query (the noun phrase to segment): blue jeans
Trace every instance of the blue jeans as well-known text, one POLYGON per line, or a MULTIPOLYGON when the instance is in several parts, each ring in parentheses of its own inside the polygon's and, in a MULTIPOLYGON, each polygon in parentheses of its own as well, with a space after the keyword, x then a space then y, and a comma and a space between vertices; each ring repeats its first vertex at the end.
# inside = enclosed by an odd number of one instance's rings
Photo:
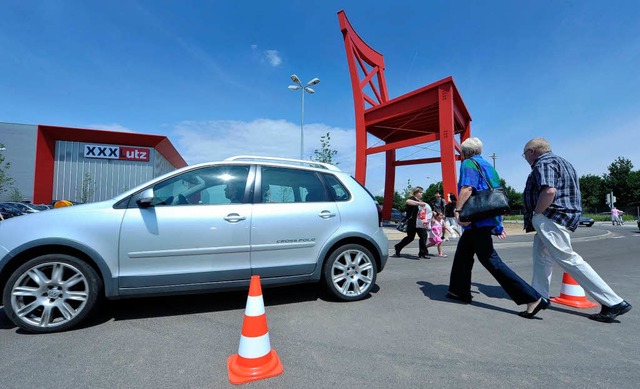
POLYGON ((536 301, 542 296, 514 272, 502 261, 494 248, 491 231, 492 227, 475 227, 464 231, 458 243, 452 266, 450 280, 449 291, 462 298, 470 298, 471 277, 475 254, 483 266, 487 269, 510 297, 517 305, 529 303, 536 301))

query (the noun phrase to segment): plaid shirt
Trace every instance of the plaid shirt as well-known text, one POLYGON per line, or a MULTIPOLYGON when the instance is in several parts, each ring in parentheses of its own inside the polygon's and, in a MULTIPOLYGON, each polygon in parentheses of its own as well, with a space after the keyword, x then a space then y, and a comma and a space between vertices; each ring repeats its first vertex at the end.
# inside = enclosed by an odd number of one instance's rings
POLYGON ((531 221, 542 187, 556 188, 556 195, 551 205, 544 211, 544 215, 556 223, 564 226, 572 231, 576 229, 582 212, 581 203, 581 197, 578 178, 573 166, 566 160, 549 151, 537 158, 532 167, 532 171, 528 177, 524 193, 524 226, 527 232, 534 231, 531 221))

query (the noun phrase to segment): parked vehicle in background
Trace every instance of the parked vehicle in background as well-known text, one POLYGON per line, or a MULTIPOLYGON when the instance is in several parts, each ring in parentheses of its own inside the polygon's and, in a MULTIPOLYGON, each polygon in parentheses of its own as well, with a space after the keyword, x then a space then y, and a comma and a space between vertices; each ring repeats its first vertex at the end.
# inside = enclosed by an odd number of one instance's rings
POLYGON ((638 228, 640 229, 640 218, 638 218, 637 221, 638 228))
POLYGON ((13 206, 9 203, 5 202, 1 202, 3 203, 0 203, 0 209, 2 209, 3 215, 5 219, 17 216, 20 216, 24 214, 21 210, 13 206), (5 216, 5 215, 5 214, 9 216, 5 216))
POLYGON ((10 205, 26 214, 29 213, 34 213, 39 212, 41 211, 31 204, 29 204, 18 202, 5 202, 5 203, 10 205))
POLYGON ((5 207, 0 204, 0 215, 2 216, 2 220, 4 220, 17 216, 21 215, 22 213, 17 210, 9 208, 10 207, 5 207))
POLYGON ((402 220, 404 215, 403 212, 402 212, 395 208, 392 208, 392 210, 390 220, 392 222, 398 223, 399 222, 402 220))
POLYGON ((581 216, 579 220, 579 225, 590 227, 594 224, 595 220, 592 218, 584 216, 581 216))
POLYGON ((107 201, 61 208, 0 222, 0 286, 6 316, 23 330, 39 333, 67 330, 77 325, 91 312, 101 296, 111 299, 159 294, 196 293, 206 291, 248 287, 252 275, 260 275, 264 286, 320 281, 334 298, 345 301, 360 300, 368 295, 375 284, 378 272, 384 269, 388 255, 388 240, 382 228, 382 216, 372 195, 351 176, 332 165, 311 161, 245 156, 186 167, 163 175, 107 201))

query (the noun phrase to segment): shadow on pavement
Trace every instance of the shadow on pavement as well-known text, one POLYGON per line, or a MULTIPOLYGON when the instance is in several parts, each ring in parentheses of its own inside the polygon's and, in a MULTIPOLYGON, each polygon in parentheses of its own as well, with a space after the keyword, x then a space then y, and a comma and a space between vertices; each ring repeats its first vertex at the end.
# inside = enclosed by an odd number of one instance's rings
MULTIPOLYGON (((521 310, 511 310, 495 306, 482 302, 474 301, 470 304, 464 304, 446 297, 446 294, 448 290, 448 285, 437 285, 424 281, 418 281, 417 284, 420 285, 420 289, 425 296, 434 301, 441 301, 461 305, 469 305, 475 307, 511 314, 516 314, 521 310)), ((487 286, 477 283, 472 283, 483 290, 489 290, 491 293, 495 293, 494 289, 497 288, 501 290, 503 289, 500 287, 487 286)), ((472 291, 471 294, 478 294, 478 292, 472 291)), ((493 296, 487 295, 489 297, 493 296)))
MULTIPOLYGON (((97 326, 112 320, 116 321, 141 319, 155 317, 165 317, 199 313, 216 312, 231 310, 241 310, 245 308, 248 294, 248 290, 222 292, 202 294, 189 294, 173 296, 144 297, 116 300, 103 300, 95 308, 90 317, 82 322, 71 331, 97 326)), ((265 307, 319 300, 338 303, 342 302, 332 296, 319 283, 312 283, 287 286, 262 288, 265 307)), ((16 327, 9 319, 2 308, 0 312, 0 329, 9 329, 16 328, 17 333, 29 334, 16 327)), ((380 291, 379 285, 374 285, 370 293, 374 294, 380 291)), ((361 300, 372 298, 370 294, 361 300)))

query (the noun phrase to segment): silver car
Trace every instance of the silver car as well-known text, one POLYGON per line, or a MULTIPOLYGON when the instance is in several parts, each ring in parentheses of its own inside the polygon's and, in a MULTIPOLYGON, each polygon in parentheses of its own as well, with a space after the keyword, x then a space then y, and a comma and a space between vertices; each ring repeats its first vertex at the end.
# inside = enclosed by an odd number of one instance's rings
POLYGON ((388 258, 388 241, 382 229, 381 215, 372 195, 348 174, 331 165, 315 162, 274 158, 238 156, 219 162, 189 166, 164 175, 108 201, 66 207, 0 222, 0 285, 5 313, 18 326, 27 331, 43 333, 70 329, 84 319, 103 296, 110 299, 134 296, 206 291, 248 287, 251 275, 259 274, 265 286, 321 281, 335 298, 346 301, 362 299, 369 294, 388 258))

